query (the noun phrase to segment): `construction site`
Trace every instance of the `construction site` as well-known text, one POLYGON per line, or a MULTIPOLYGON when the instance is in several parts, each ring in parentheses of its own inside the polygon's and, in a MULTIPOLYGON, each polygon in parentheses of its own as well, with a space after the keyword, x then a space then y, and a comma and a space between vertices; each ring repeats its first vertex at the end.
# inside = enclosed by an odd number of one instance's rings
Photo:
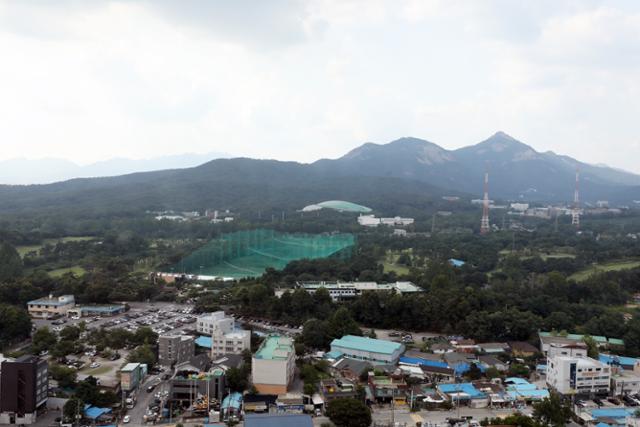
POLYGON ((356 240, 352 234, 290 234, 267 229, 256 229, 225 234, 218 238, 211 241, 182 260, 171 269, 176 273, 231 278, 256 277, 262 275, 267 268, 282 269, 290 262, 295 260, 334 257, 347 258, 351 256, 356 240))

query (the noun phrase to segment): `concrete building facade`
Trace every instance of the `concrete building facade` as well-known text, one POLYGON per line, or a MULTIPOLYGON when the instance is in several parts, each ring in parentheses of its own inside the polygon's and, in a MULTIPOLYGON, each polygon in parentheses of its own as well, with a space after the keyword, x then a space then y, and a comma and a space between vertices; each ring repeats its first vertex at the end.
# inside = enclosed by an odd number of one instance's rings
POLYGON ((547 385, 562 394, 578 394, 582 395, 601 394, 605 394, 609 392, 611 384, 611 367, 596 360, 586 357, 580 357, 560 355, 556 355, 548 358, 547 365, 547 385))
POLYGON ((75 300, 73 295, 63 295, 55 298, 52 294, 47 297, 27 302, 28 313, 34 318, 41 318, 45 319, 60 316, 65 316, 68 310, 73 309, 75 305, 75 300))
POLYGON ((264 341, 252 359, 252 381, 259 393, 268 394, 285 394, 293 379, 295 372, 295 352, 292 338, 275 335, 270 335, 264 341))
POLYGON ((177 363, 181 363, 189 360, 195 353, 195 345, 194 340, 191 336, 175 335, 161 335, 158 340, 159 348, 159 356, 158 360, 161 365, 166 366, 170 366, 177 363))
POLYGON ((212 358, 216 358, 226 354, 239 354, 246 350, 250 349, 250 341, 251 337, 250 332, 237 327, 235 320, 232 316, 226 316, 224 311, 219 311, 199 317, 197 323, 197 332, 212 337, 211 352, 212 358))
POLYGON ((46 405, 48 394, 48 364, 46 360, 30 355, 26 355, 14 360, 6 360, 2 362, 0 382, 0 424, 7 425, 17 424, 21 426, 36 423, 38 411, 46 405))

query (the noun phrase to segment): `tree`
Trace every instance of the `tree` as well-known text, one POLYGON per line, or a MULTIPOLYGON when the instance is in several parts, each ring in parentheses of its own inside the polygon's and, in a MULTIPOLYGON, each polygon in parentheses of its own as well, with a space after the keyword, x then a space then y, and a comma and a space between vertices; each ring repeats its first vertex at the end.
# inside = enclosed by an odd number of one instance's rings
POLYGON ((0 282, 10 281, 18 278, 22 275, 23 265, 21 257, 14 247, 7 243, 2 243, 0 246, 0 282))
POLYGON ((62 329, 59 334, 60 338, 60 340, 65 341, 71 341, 78 340, 80 335, 80 330, 77 326, 69 325, 62 329))
POLYGON ((26 310, 15 306, 4 304, 0 304, 0 349, 16 341, 28 338, 31 331, 31 320, 26 310))
POLYGON ((357 324, 346 307, 339 307, 334 313, 328 321, 328 334, 330 338, 340 338, 346 335, 361 335, 361 331, 357 324))
POLYGON ((311 319, 304 323, 303 327, 302 340, 305 346, 315 349, 323 349, 328 348, 329 340, 327 323, 317 319, 311 319))
POLYGON ((37 354, 43 351, 47 351, 53 348, 57 342, 57 337, 54 332, 50 331, 48 327, 44 327, 37 330, 34 334, 32 340, 32 348, 33 352, 37 354))
POLYGON ((588 357, 595 359, 598 359, 599 355, 599 352, 598 345, 594 338, 588 335, 586 335, 583 339, 584 342, 587 346, 587 353, 588 357))
POLYGON ((131 351, 127 359, 129 362, 146 364, 149 368, 155 365, 156 361, 156 355, 149 344, 144 344, 131 351))
POLYGON ((571 416, 572 411, 569 406, 563 403, 560 396, 556 393, 552 393, 549 398, 545 398, 544 400, 533 405, 533 418, 543 425, 547 425, 557 427, 564 427, 571 416))
POLYGON ((76 397, 68 399, 63 408, 63 418, 65 422, 76 422, 76 416, 78 415, 82 416, 84 413, 84 401, 76 397))
POLYGON ((77 370, 70 368, 62 365, 54 364, 50 366, 49 371, 53 379, 57 381, 60 387, 65 388, 70 388, 75 386, 77 378, 77 370))
POLYGON ((244 369, 232 367, 226 371, 226 380, 229 387, 231 391, 242 392, 247 389, 248 383, 248 373, 244 369))
POLYGON ((369 427, 372 421, 371 413, 368 407, 363 403, 357 400, 349 398, 335 399, 328 403, 326 413, 330 420, 338 427, 369 427))

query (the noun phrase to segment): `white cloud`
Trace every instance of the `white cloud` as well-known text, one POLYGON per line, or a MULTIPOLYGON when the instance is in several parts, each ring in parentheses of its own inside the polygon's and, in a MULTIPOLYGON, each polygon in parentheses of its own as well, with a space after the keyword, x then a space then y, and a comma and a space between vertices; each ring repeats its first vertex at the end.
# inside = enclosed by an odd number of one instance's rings
POLYGON ((402 136, 413 135, 453 148, 474 143, 501 129, 542 150, 551 149, 589 161, 604 162, 640 172, 634 160, 638 153, 637 118, 640 114, 640 58, 640 9, 632 2, 490 2, 296 0, 224 2, 121 1, 83 2, 69 0, 54 4, 42 1, 0 2, 0 101, 2 158, 55 156, 85 162, 117 156, 142 157, 172 153, 222 151, 240 155, 309 161, 322 157, 336 157, 365 141, 384 142, 402 136))

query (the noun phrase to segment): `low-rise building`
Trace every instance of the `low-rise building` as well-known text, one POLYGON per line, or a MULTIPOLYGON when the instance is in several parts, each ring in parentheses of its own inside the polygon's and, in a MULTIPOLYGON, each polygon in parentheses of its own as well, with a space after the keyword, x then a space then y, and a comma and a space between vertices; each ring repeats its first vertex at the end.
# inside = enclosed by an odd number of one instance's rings
POLYGON ((177 335, 161 335, 158 340, 159 351, 159 355, 158 359, 160 364, 164 366, 170 366, 177 363, 181 363, 190 359, 195 353, 195 347, 194 340, 191 336, 177 335))
POLYGON ((548 386, 554 389, 559 393, 564 394, 604 394, 609 392, 611 383, 611 369, 608 365, 593 359, 586 357, 580 357, 556 355, 547 359, 547 375, 546 379, 548 386))
POLYGON ((39 412, 45 407, 48 396, 48 364, 46 360, 30 355, 25 355, 14 360, 4 359, 1 366, 0 387, 0 425, 26 425, 36 423, 39 412))
POLYGON ((67 311, 67 315, 71 316, 88 317, 98 316, 101 317, 109 317, 117 315, 122 313, 126 311, 126 306, 121 304, 114 304, 110 305, 96 305, 78 306, 74 308, 67 311))
POLYGON ((199 317, 197 321, 197 332, 211 337, 211 357, 215 359, 225 354, 239 354, 246 350, 250 349, 250 340, 251 338, 250 331, 244 330, 237 326, 235 320, 232 316, 226 316, 224 311, 219 311, 199 317))
MULTIPOLYGON (((392 283, 360 282, 326 282, 307 282, 297 283, 297 287, 304 289, 310 294, 314 294, 317 290, 322 288, 327 290, 329 294, 334 301, 348 300, 359 296, 364 292, 381 292, 379 291, 393 292, 400 294, 414 293, 423 292, 423 289, 408 281, 403 281, 392 283)), ((280 296, 287 291, 283 289, 276 291, 276 296, 280 296)))
POLYGON ((320 381, 319 387, 319 391, 323 398, 325 403, 326 403, 339 398, 357 398, 357 393, 356 384, 350 381, 338 379, 324 379, 320 381))
POLYGON ((275 335, 270 335, 265 339, 256 353, 252 358, 252 381, 259 393, 272 394, 285 394, 293 379, 295 372, 295 352, 292 339, 287 337, 275 335))
POLYGON ((331 344, 331 352, 341 352, 345 357, 368 361, 374 364, 396 364, 401 355, 405 351, 405 346, 400 343, 389 341, 351 335, 347 335, 339 339, 334 339, 331 344))
POLYGON ((31 317, 38 318, 44 318, 44 319, 62 316, 66 315, 67 311, 75 306, 75 299, 73 295, 64 295, 56 297, 49 295, 48 297, 30 301, 27 304, 28 311, 31 317))
POLYGON ((139 363, 128 363, 120 369, 121 382, 121 386, 122 390, 126 392, 130 392, 137 389, 142 382, 147 373, 147 365, 139 363))

